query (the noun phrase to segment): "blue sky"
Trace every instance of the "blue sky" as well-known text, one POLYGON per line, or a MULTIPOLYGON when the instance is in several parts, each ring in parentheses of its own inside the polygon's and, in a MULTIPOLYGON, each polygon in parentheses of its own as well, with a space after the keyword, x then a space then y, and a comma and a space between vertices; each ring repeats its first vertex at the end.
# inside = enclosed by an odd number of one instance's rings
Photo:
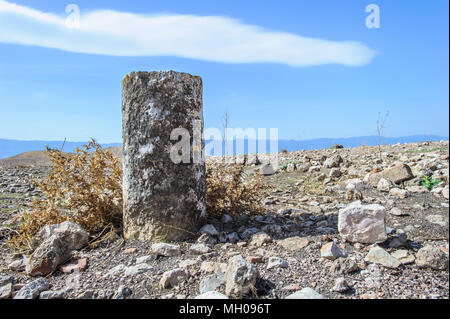
MULTIPOLYGON (((65 50, 50 48, 44 35, 53 33, 52 27, 1 9, 12 2, 0 1, 0 138, 84 141, 93 136, 103 143, 121 142, 121 80, 129 71, 174 70, 195 74, 203 77, 205 127, 221 127, 221 118, 225 108, 230 112, 232 127, 279 128, 279 139, 303 139, 376 135, 377 112, 390 111, 386 132, 388 136, 402 136, 418 134, 432 134, 448 136, 449 124, 449 38, 448 1, 361 1, 357 0, 277 1, 113 1, 71 1, 79 6, 82 20, 85 16, 102 9, 133 13, 133 17, 172 17, 176 21, 189 17, 185 22, 159 30, 144 30, 139 47, 116 34, 122 32, 137 33, 128 25, 114 25, 114 19, 86 19, 85 24, 101 29, 113 25, 116 33, 107 39, 94 33, 90 41, 64 33, 59 43, 65 50), (380 7, 380 29, 367 29, 365 7, 372 2, 380 7), (197 23, 201 17, 212 17, 210 30, 203 25, 190 35, 187 26, 197 23), (141 43, 149 38, 156 39, 170 30, 169 41, 141 43), (312 53, 303 56, 304 37, 311 40, 312 53), (157 54, 158 50, 174 52, 170 56, 157 54), (191 42, 199 43, 198 50, 188 47, 191 42), (23 45, 24 39, 35 45, 23 45), (223 40, 227 43, 226 50, 222 49, 223 40), (180 43, 171 39, 180 36, 180 43)), ((18 1, 14 4, 65 18, 65 7, 71 2, 59 1, 18 1)))

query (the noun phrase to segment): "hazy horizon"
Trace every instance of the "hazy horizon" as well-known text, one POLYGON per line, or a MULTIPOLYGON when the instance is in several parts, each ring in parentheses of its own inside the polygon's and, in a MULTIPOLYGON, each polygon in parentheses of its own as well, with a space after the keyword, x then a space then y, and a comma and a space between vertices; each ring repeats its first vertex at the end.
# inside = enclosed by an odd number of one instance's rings
MULTIPOLYGON (((274 151, 279 152, 283 150, 293 151, 304 150, 315 150, 328 148, 335 144, 341 144, 347 148, 358 147, 362 145, 371 146, 376 146, 379 142, 379 136, 359 136, 361 137, 341 138, 325 138, 305 140, 278 140, 278 148, 274 151)), ((4 139, 0 139, 0 159, 6 158, 31 151, 44 151, 46 146, 59 149, 63 144, 63 140, 59 140, 41 141, 37 140, 31 141, 26 141, 4 139)), ((400 143, 412 143, 416 142, 448 140, 448 136, 434 136, 414 135, 415 136, 395 137, 382 137, 382 144, 386 143, 389 145, 400 143)), ((256 147, 255 151, 259 152, 257 140, 249 139, 233 139, 233 155, 248 154, 254 152, 249 150, 249 141, 255 142, 256 147), (237 151, 237 141, 243 141, 244 148, 243 152, 237 151)), ((66 141, 64 145, 64 150, 68 152, 74 152, 76 147, 80 147, 89 141, 81 141, 77 142, 71 141, 66 141)), ((114 146, 122 146, 121 142, 113 143, 104 143, 98 141, 104 148, 114 146)), ((220 155, 220 151, 210 149, 209 153, 206 149, 208 155, 220 155)), ((268 139, 266 142, 266 151, 274 152, 268 139)), ((205 146, 210 143, 218 143, 212 139, 205 139, 205 146)), ((224 144, 222 141, 222 156, 224 153, 224 144)), ((211 144, 211 147, 215 146, 211 144)))
MULTIPOLYGON (((360 138, 370 138, 379 137, 376 135, 366 135, 362 136, 337 137, 321 137, 309 139, 280 139, 278 140, 291 141, 296 141, 303 142, 301 141, 324 140, 329 140, 334 139, 338 140, 360 138)), ((426 138, 428 136, 434 138, 442 137, 443 138, 449 139, 450 135, 422 134, 411 134, 413 135, 401 136, 382 136, 381 139, 387 138, 392 139, 412 137, 422 137, 426 138)), ((63 142, 64 138, 60 139, 56 138, 50 139, 28 139, 4 138, 0 137, 0 140, 16 141, 27 142, 63 142)), ((103 145, 108 144, 122 144, 122 141, 101 141, 93 137, 98 143, 103 145)), ((70 140, 66 139, 66 143, 84 143, 89 141, 91 139, 85 140, 70 140)), ((208 140, 214 140, 212 139, 205 139, 208 140)))

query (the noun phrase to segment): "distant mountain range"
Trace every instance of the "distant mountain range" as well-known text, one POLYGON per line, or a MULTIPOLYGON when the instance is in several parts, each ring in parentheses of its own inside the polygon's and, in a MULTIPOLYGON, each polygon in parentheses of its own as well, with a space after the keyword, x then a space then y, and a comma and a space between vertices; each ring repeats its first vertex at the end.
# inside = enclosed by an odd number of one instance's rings
MULTIPOLYGON (((370 146, 374 146, 378 145, 379 136, 360 136, 362 137, 340 138, 325 138, 306 140, 278 140, 278 151, 286 150, 289 151, 305 150, 324 149, 329 148, 335 144, 340 144, 347 148, 352 147, 357 147, 363 145, 370 146)), ((59 149, 63 146, 63 141, 38 141, 40 140, 31 141, 0 139, 0 159, 31 151, 44 151, 46 146, 53 148, 59 149)), ((424 135, 413 135, 415 136, 395 137, 391 137, 383 138, 383 144, 412 143, 426 141, 430 141, 449 140, 448 136, 424 135)), ((76 148, 88 143, 86 142, 66 142, 64 145, 64 152, 74 152, 76 148)), ((101 144, 104 148, 116 146, 121 146, 121 143, 111 143, 107 144, 101 144)), ((244 153, 248 153, 248 139, 244 143, 244 153)), ((269 144, 267 141, 266 150, 270 151, 269 144)), ((209 139, 206 143, 212 142, 209 139)))
MULTIPOLYGON (((50 148, 59 149, 63 146, 63 141, 47 141, 31 140, 33 141, 18 140, 0 139, 0 159, 5 158, 16 155, 22 153, 32 151, 44 151, 48 145, 50 148)), ((66 141, 64 145, 63 151, 68 152, 74 152, 77 147, 81 147, 89 142, 70 142, 66 141)), ((114 146, 121 146, 121 143, 112 143, 108 144, 102 144, 103 148, 114 146)))

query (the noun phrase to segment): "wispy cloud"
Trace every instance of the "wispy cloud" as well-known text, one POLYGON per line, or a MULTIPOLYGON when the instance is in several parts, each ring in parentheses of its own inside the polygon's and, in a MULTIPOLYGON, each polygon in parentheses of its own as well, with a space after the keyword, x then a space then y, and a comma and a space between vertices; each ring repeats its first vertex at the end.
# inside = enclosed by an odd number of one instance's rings
POLYGON ((155 15, 134 14, 108 10, 92 11, 86 14, 81 13, 79 29, 73 29, 66 27, 66 16, 48 13, 0 0, 0 42, 30 45, 59 49, 72 52, 118 56, 171 56, 227 63, 254 63, 263 62, 284 64, 297 67, 330 64, 339 64, 349 66, 360 66, 368 63, 375 57, 375 52, 362 43, 351 41, 331 41, 323 39, 305 37, 291 33, 268 30, 258 26, 245 24, 235 19, 219 16, 203 16, 171 14, 155 15))

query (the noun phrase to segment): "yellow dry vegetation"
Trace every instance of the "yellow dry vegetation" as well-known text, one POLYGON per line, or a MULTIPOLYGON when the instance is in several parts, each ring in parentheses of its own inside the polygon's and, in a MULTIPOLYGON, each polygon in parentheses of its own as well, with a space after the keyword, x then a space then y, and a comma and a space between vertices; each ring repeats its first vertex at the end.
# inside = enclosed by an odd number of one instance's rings
POLYGON ((110 225, 114 225, 122 220, 122 171, 120 160, 110 152, 104 150, 93 138, 88 144, 76 149, 75 153, 64 153, 59 150, 47 148, 46 152, 53 164, 50 173, 42 180, 34 182, 44 195, 37 198, 30 204, 31 212, 21 214, 17 234, 12 240, 12 244, 17 247, 27 246, 31 239, 43 226, 55 224, 68 220, 74 221, 90 232, 98 232, 110 225))
POLYGON ((207 189, 206 196, 208 216, 212 216, 219 217, 225 214, 232 216, 238 216, 243 213, 254 214, 260 214, 263 210, 263 201, 266 196, 266 192, 270 190, 270 186, 264 183, 261 175, 255 174, 248 176, 243 165, 221 165, 213 168, 208 166, 206 172, 206 183, 207 189))

